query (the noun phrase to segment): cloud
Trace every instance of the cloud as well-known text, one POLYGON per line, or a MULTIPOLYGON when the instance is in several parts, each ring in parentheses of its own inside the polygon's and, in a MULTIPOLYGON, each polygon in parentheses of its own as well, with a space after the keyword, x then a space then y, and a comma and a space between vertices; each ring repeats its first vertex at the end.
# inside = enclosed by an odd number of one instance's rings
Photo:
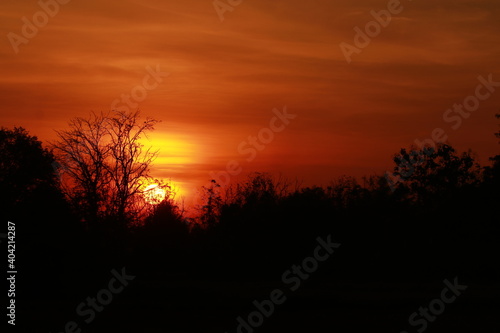
MULTIPOLYGON (((268 122, 273 108, 285 105, 301 116, 269 146, 247 170, 284 168, 304 179, 328 179, 336 173, 350 170, 354 172, 383 171, 396 148, 410 145, 414 139, 443 124, 442 112, 456 101, 460 101, 474 88, 477 75, 492 73, 500 80, 498 31, 499 3, 492 0, 403 1, 404 10, 348 65, 339 47, 340 42, 353 43, 355 25, 362 27, 373 18, 369 11, 385 9, 386 2, 366 0, 356 2, 319 0, 308 2, 296 0, 245 1, 231 12, 226 12, 224 23, 220 22, 211 1, 186 0, 182 1, 139 0, 101 2, 93 0, 84 2, 70 1, 15 55, 7 38, 0 41, 0 121, 5 126, 22 125, 44 140, 55 139, 54 128, 63 129, 70 118, 110 108, 111 102, 140 84, 146 72, 146 66, 158 66, 171 74, 138 105, 143 113, 163 121, 171 127, 160 127, 152 136, 155 143, 168 142, 170 132, 183 150, 167 149, 155 170, 163 178, 170 174, 184 182, 199 183, 212 170, 224 167, 227 160, 237 157, 236 146, 248 136, 252 135, 268 122)), ((496 152, 496 140, 488 139, 481 127, 489 126, 498 107, 498 94, 483 104, 474 119, 464 126, 464 136, 453 136, 462 149, 472 148, 485 156, 496 152)), ((39 8, 36 2, 5 1, 2 6, 0 27, 5 37, 9 31, 20 33, 23 16, 31 17, 39 8)))

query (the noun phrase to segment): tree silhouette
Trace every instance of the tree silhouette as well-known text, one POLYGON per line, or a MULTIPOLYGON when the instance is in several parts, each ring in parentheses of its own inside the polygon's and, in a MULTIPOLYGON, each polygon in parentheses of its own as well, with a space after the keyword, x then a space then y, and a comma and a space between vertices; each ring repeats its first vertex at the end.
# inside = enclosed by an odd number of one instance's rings
POLYGON ((60 141, 52 144, 53 150, 57 157, 60 170, 61 187, 69 200, 89 225, 91 229, 95 229, 96 224, 105 206, 110 184, 110 177, 106 170, 105 161, 109 154, 109 148, 105 142, 107 133, 106 124, 106 116, 102 114, 98 115, 92 113, 89 119, 75 118, 69 121, 70 130, 57 132, 60 141))
POLYGON ((150 180, 149 168, 158 152, 151 152, 150 148, 144 150, 140 140, 148 131, 153 130, 157 121, 149 118, 142 122, 139 119, 139 111, 131 112, 114 111, 109 114, 102 113, 98 114, 92 113, 88 119, 78 117, 71 120, 69 124, 71 129, 57 132, 59 138, 57 142, 52 143, 52 148, 57 158, 61 172, 61 185, 67 197, 91 229, 95 230, 99 222, 103 220, 115 222, 123 226, 139 218, 146 204, 136 204, 140 198, 141 188, 150 180))
POLYGON ((480 177, 480 167, 475 161, 471 152, 465 152, 460 155, 458 155, 453 147, 447 144, 437 144, 436 149, 426 149, 425 151, 413 149, 409 150, 403 149, 394 157, 395 166, 394 170, 395 175, 402 176, 404 180, 402 187, 409 197, 418 201, 422 200, 423 196, 430 194, 444 193, 471 185, 477 185, 480 177))
POLYGON ((148 119, 140 124, 139 119, 139 111, 131 113, 121 112, 117 112, 117 116, 108 118, 107 125, 108 123, 107 131, 111 141, 109 145, 110 158, 109 163, 105 164, 112 183, 111 189, 112 213, 119 221, 128 221, 138 217, 143 208, 134 205, 146 179, 152 179, 149 175, 149 167, 159 152, 151 152, 151 147, 143 152, 143 145, 139 143, 142 135, 146 135, 146 132, 154 129, 154 125, 159 121, 152 119, 148 119))
POLYGON ((42 143, 35 136, 31 136, 24 128, 19 127, 12 130, 0 128, 0 195, 4 213, 6 209, 14 212, 19 207, 35 199, 34 194, 44 189, 55 188, 56 179, 52 165, 54 158, 50 152, 42 147, 42 143))
MULTIPOLYGON (((492 189, 498 188, 498 184, 500 183, 500 155, 498 154, 488 159, 492 162, 492 166, 486 166, 485 165, 483 174, 485 182, 490 184, 489 185, 493 188, 492 189)), ((499 139, 500 139, 500 129, 499 131, 494 133, 495 136, 499 139)), ((500 120, 500 114, 496 114, 495 117, 500 120)))
POLYGON ((212 179, 209 187, 203 186, 202 189, 202 200, 204 203, 199 209, 201 213, 200 218, 201 222, 201 226, 205 228, 208 227, 214 226, 218 220, 222 203, 222 200, 220 192, 220 185, 216 181, 212 179))
POLYGON ((42 295, 49 297, 64 284, 60 274, 50 277, 44 274, 38 274, 42 271, 53 271, 77 262, 74 250, 79 248, 80 232, 77 222, 73 217, 67 204, 57 185, 57 176, 53 166, 55 161, 54 157, 35 136, 30 135, 24 128, 19 127, 12 130, 0 128, 0 199, 1 205, 0 218, 6 225, 8 220, 15 223, 18 240, 21 245, 17 247, 16 256, 21 259, 24 273, 22 280, 27 289, 18 297, 33 297, 42 295), (47 288, 36 288, 41 283, 47 288))

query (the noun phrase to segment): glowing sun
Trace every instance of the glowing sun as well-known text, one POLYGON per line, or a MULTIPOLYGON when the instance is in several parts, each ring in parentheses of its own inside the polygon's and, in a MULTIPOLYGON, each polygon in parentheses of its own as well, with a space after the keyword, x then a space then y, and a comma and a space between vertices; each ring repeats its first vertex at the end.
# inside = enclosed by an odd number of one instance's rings
POLYGON ((164 199, 166 195, 166 191, 163 189, 157 184, 149 184, 143 191, 143 195, 146 202, 150 204, 158 204, 164 199))

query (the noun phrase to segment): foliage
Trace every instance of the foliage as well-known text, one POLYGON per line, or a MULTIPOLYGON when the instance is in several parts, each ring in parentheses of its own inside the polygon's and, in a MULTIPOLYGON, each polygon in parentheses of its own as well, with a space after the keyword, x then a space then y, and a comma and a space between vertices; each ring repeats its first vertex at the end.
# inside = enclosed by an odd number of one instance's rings
POLYGON ((461 154, 457 154, 454 148, 447 144, 437 144, 437 148, 420 150, 413 148, 409 150, 403 149, 394 157, 395 167, 395 174, 400 176, 404 179, 402 192, 407 194, 407 196, 416 200, 421 200, 423 195, 428 194, 446 193, 452 191, 468 186, 474 186, 478 184, 480 176, 480 166, 475 162, 471 152, 465 152, 461 154))
POLYGON ((33 197, 39 190, 50 188, 55 182, 55 175, 53 167, 54 159, 53 155, 46 149, 42 147, 42 143, 38 140, 36 136, 32 136, 23 128, 18 127, 11 130, 4 128, 0 129, 0 193, 2 205, 10 209, 34 199, 33 197))

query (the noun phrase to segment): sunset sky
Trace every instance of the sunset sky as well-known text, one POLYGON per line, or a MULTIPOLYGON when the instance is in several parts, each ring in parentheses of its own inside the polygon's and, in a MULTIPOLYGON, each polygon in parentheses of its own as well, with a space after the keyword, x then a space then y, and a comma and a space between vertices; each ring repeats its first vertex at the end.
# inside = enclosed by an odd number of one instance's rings
POLYGON ((492 134, 499 129, 494 114, 500 112, 500 87, 480 89, 483 99, 477 109, 455 129, 442 118, 446 111, 476 92, 480 76, 500 82, 500 8, 498 0, 480 0, 402 1, 392 18, 348 64, 339 45, 344 42, 354 46, 355 26, 364 31, 366 23, 375 20, 371 13, 388 9, 388 1, 353 1, 245 0, 224 13, 222 22, 212 0, 71 1, 50 7, 52 17, 39 13, 42 9, 36 0, 3 0, 1 6, 0 87, 0 127, 21 126, 44 142, 56 139, 55 130, 64 130, 72 117, 88 117, 91 111, 106 111, 125 104, 113 102, 143 86, 148 72, 156 69, 169 74, 157 82, 151 77, 145 81, 151 89, 137 107, 143 115, 161 120, 147 143, 161 150, 153 168, 153 176, 175 181, 186 196, 210 179, 210 172, 225 170, 228 161, 236 160, 243 170, 234 180, 241 180, 250 171, 265 171, 302 180, 304 185, 326 185, 328 181, 344 174, 358 176, 383 173, 393 167, 392 156, 401 148, 410 146, 416 139, 428 139, 435 128, 442 128, 453 146, 460 151, 472 149, 482 164, 498 152, 498 141, 492 134), (286 107, 288 113, 296 116, 250 161, 238 151, 238 146, 268 126, 276 113, 286 107), (25 27, 24 16, 32 23, 34 15, 40 26, 37 33, 25 27), (13 44, 13 34, 25 39, 23 43, 13 44))

